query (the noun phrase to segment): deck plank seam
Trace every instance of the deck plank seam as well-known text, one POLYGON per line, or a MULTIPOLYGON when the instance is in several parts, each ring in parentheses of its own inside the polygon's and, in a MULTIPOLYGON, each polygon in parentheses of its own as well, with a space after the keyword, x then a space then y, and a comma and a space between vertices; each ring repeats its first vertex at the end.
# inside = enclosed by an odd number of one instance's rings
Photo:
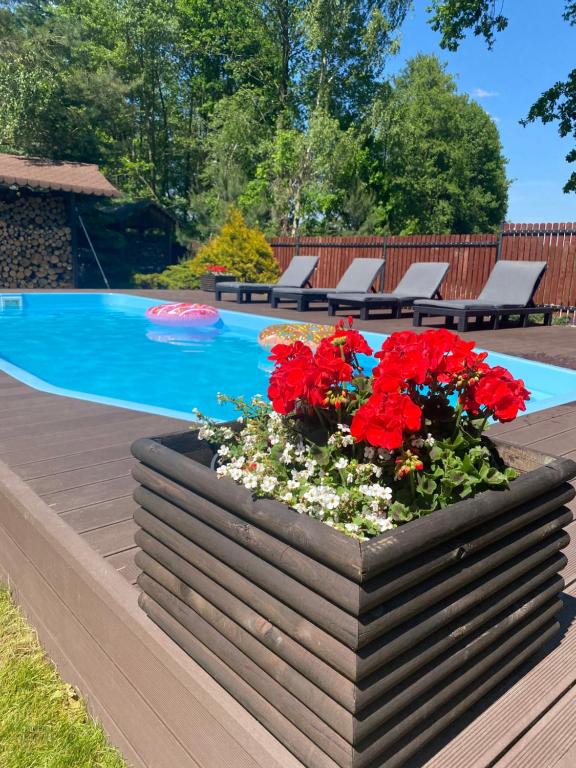
POLYGON ((530 721, 522 731, 518 733, 502 751, 492 760, 486 766, 486 768, 497 768, 498 764, 527 733, 551 710, 576 686, 576 678, 553 700, 530 721))
MULTIPOLYGON (((94 468, 104 465, 110 464, 127 459, 131 458, 129 451, 127 451, 125 457, 118 459, 103 460, 92 464, 90 463, 69 469, 62 470, 57 472, 50 472, 32 477, 22 478, 28 483, 34 480, 39 480, 48 477, 55 477, 73 471, 94 468)), ((18 464, 20 465, 15 465, 11 468, 17 472, 19 466, 26 466, 26 464, 18 464)), ((74 455, 83 455, 80 453, 78 454, 71 454, 74 455)))

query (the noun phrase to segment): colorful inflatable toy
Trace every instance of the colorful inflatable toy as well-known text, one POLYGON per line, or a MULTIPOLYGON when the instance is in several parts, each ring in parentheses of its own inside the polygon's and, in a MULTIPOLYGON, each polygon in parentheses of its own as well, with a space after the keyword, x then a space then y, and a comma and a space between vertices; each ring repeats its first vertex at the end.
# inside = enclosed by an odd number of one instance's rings
POLYGON ((218 326, 206 326, 198 328, 191 326, 170 327, 166 326, 160 327, 152 327, 146 333, 146 337, 153 342, 193 348, 199 348, 211 342, 222 333, 222 328, 218 326))
POLYGON ((297 341, 300 341, 314 350, 323 338, 333 335, 335 330, 333 326, 329 325, 305 324, 278 324, 265 327, 260 333, 258 339, 259 344, 266 349, 270 349, 277 344, 291 344, 297 341))
POLYGON ((214 326, 221 322, 219 311, 212 306, 200 304, 180 303, 175 303, 171 304, 164 304, 151 307, 146 311, 146 317, 153 322, 159 324, 177 326, 200 327, 209 327, 214 326))

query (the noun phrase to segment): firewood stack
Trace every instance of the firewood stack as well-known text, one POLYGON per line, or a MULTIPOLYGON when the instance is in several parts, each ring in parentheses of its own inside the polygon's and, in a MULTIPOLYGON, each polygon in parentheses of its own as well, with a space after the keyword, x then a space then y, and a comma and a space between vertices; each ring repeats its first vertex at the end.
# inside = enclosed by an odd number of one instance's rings
POLYGON ((51 195, 22 196, 12 200, 0 200, 0 288, 42 288, 71 287, 73 282, 72 273, 71 231, 68 225, 65 201, 63 197, 51 195))

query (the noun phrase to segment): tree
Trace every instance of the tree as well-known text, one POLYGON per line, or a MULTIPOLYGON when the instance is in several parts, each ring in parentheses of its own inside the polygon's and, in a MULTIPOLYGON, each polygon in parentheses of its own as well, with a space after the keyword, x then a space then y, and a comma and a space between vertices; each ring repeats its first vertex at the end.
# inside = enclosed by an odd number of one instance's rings
MULTIPOLYGON (((410 100, 385 80, 385 61, 398 50, 397 37, 411 0, 87 0, 0 0, 0 149, 55 158, 97 162, 129 198, 150 197, 170 207, 189 237, 210 237, 223 223, 231 203, 238 205, 250 224, 258 224, 269 234, 368 232, 375 230, 415 230, 491 226, 506 194, 497 192, 498 160, 488 151, 495 129, 479 108, 459 106, 460 129, 443 111, 434 122, 427 110, 428 131, 417 131, 406 107, 410 100), (446 151, 445 169, 437 156, 443 132, 455 146, 446 151), (459 149, 464 144, 469 155, 483 161, 475 171, 459 149), (428 169, 423 176, 416 158, 428 169)), ((453 111, 456 93, 441 98, 439 89, 435 109, 453 111)))
POLYGON ((248 213, 255 212, 268 231, 291 235, 298 233, 312 234, 345 229, 346 212, 345 205, 349 191, 353 188, 365 156, 361 138, 354 127, 343 130, 336 119, 332 118, 323 110, 318 110, 311 117, 305 131, 294 128, 279 128, 266 146, 265 159, 257 166, 255 177, 239 198, 239 203, 248 213))
POLYGON ((399 234, 484 232, 496 229, 504 217, 507 205, 507 185, 504 159, 497 129, 493 121, 481 107, 466 96, 457 94, 455 82, 435 56, 419 55, 408 62, 407 66, 395 79, 390 89, 374 106, 373 117, 376 162, 371 173, 379 191, 378 198, 383 202, 381 229, 399 234))
MULTIPOLYGON (((489 47, 493 45, 496 33, 506 28, 508 20, 502 13, 496 10, 496 4, 491 0, 432 0, 431 11, 431 26, 441 33, 441 46, 450 50, 455 50, 470 28, 475 35, 484 37, 489 47)), ((557 122, 560 136, 564 138, 570 135, 576 139, 576 69, 572 69, 564 80, 560 80, 548 89, 534 102, 525 119, 521 121, 523 125, 539 120, 544 123, 557 122)), ((563 17, 571 26, 576 26, 576 1, 566 0, 563 17)), ((576 192, 576 170, 571 174, 564 187, 564 192, 576 192)), ((566 160, 570 163, 576 163, 576 147, 567 152, 566 160)))

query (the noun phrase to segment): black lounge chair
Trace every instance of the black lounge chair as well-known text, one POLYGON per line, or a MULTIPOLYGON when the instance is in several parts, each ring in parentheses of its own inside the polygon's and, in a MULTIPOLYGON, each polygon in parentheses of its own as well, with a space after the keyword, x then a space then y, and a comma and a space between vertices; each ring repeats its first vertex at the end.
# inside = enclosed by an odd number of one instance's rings
POLYGON ((449 263, 436 262, 412 263, 392 293, 343 294, 339 293, 328 294, 328 315, 333 316, 340 307, 353 308, 360 308, 360 319, 365 320, 369 319, 369 310, 374 309, 390 309, 392 318, 400 318, 404 307, 412 307, 415 300, 427 298, 431 299, 438 295, 439 288, 449 268, 449 263))
POLYGON ((297 311, 307 311, 311 302, 326 302, 328 294, 341 293, 352 293, 363 294, 367 293, 384 266, 384 259, 368 258, 356 258, 350 265, 335 288, 288 288, 274 287, 271 296, 271 307, 276 308, 280 302, 292 302, 297 304, 297 311))
POLYGON ((220 301, 223 293, 229 293, 236 294, 236 303, 251 303, 253 294, 265 295, 266 300, 270 299, 271 290, 277 286, 295 287, 299 288, 309 283, 310 278, 317 265, 319 257, 311 255, 294 256, 288 267, 275 284, 232 282, 224 282, 216 283, 215 290, 215 301, 220 301))
POLYGON ((515 315, 519 315, 521 324, 525 327, 528 323, 530 314, 543 313, 545 326, 551 324, 553 307, 534 306, 533 297, 546 270, 547 262, 513 261, 504 260, 496 263, 478 299, 448 300, 437 301, 419 300, 414 302, 413 326, 422 326, 422 318, 430 316, 442 316, 446 318, 446 325, 453 327, 454 319, 458 318, 458 331, 463 332, 468 331, 468 322, 471 317, 476 318, 477 322, 485 317, 490 317, 492 329, 499 329, 503 319, 515 315))

